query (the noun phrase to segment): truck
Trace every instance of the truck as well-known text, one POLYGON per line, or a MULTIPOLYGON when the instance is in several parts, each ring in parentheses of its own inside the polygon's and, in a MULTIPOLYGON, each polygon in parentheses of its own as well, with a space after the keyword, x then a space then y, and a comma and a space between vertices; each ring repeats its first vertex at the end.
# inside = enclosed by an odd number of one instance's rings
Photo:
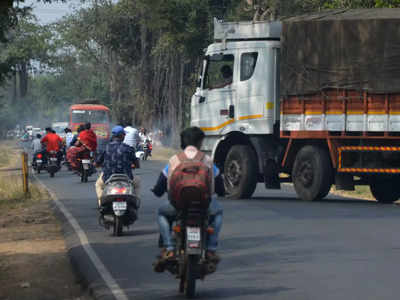
POLYGON ((308 201, 321 200, 327 196, 333 184, 340 190, 354 190, 355 185, 368 185, 377 202, 390 203, 400 199, 400 9, 353 9, 349 10, 334 10, 293 17, 273 22, 225 22, 214 19, 214 41, 206 50, 196 90, 191 100, 191 125, 200 127, 205 133, 202 149, 211 155, 215 163, 223 173, 228 196, 234 199, 251 197, 258 183, 263 182, 268 189, 280 189, 283 182, 291 182, 299 198, 308 201))

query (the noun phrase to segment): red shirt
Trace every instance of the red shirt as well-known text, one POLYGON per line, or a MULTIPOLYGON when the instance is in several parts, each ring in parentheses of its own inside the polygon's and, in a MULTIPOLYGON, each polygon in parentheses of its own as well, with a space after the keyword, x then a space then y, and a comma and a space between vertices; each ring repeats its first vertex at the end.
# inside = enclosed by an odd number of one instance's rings
POLYGON ((79 134, 78 140, 85 146, 85 147, 91 151, 95 152, 97 148, 97 137, 94 131, 90 129, 88 129, 83 131, 79 134))
POLYGON ((46 144, 46 151, 48 152, 53 151, 57 151, 57 153, 60 149, 60 144, 64 141, 62 141, 61 137, 54 133, 48 133, 45 135, 46 136, 42 138, 41 143, 46 144))

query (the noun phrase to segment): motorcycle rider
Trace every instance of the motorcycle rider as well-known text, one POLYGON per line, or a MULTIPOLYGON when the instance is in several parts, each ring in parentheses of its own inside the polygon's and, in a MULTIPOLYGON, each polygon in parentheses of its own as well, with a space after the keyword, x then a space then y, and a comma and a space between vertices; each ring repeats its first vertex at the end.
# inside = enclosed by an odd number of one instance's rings
POLYGON ((80 133, 84 130, 85 130, 85 129, 84 125, 79 125, 77 129, 77 134, 74 135, 70 143, 70 147, 75 146, 76 142, 78 141, 78 137, 80 133))
POLYGON ((92 152, 96 152, 97 148, 97 137, 95 133, 91 128, 91 123, 89 122, 84 125, 84 130, 81 132, 80 133, 78 137, 78 141, 88 150, 92 152))
MULTIPOLYGON (((158 218, 158 222, 160 233, 162 237, 165 248, 161 253, 161 260, 170 259, 174 257, 174 247, 171 236, 170 220, 176 219, 177 212, 168 199, 163 204, 157 211, 158 218)), ((223 210, 221 205, 216 198, 212 196, 209 208, 209 213, 211 217, 211 221, 210 226, 214 228, 214 234, 210 235, 208 240, 206 256, 211 261, 219 262, 219 257, 216 252, 218 243, 218 237, 222 224, 222 220, 223 210)), ((199 127, 190 127, 181 132, 181 148, 188 158, 193 158, 200 150, 205 134, 199 127)), ((157 182, 152 191, 157 197, 161 197, 168 189, 168 182, 173 170, 179 165, 179 160, 175 154, 170 160, 167 166, 161 172, 157 182)), ((219 195, 224 195, 225 191, 222 177, 218 168, 213 163, 211 158, 206 155, 202 162, 211 169, 214 176, 214 182, 215 192, 219 195)))
POLYGON ((137 159, 133 148, 123 143, 125 136, 125 132, 123 126, 115 126, 112 130, 112 137, 110 142, 106 145, 105 149, 97 158, 95 164, 96 167, 102 166, 103 170, 99 176, 95 185, 99 208, 101 208, 101 197, 103 193, 106 181, 114 174, 126 174, 133 182, 134 189, 137 197, 140 195, 140 181, 138 176, 133 176, 132 169, 132 164, 135 164, 137 159))
POLYGON ((62 154, 60 150, 62 146, 63 141, 61 137, 56 134, 50 127, 45 128, 46 134, 41 140, 41 144, 45 145, 46 147, 46 160, 49 152, 54 151, 58 154, 56 154, 57 158, 57 163, 59 167, 62 158, 62 154))
POLYGON ((66 135, 65 136, 65 144, 67 149, 71 146, 73 145, 71 143, 74 137, 74 136, 70 128, 65 128, 64 131, 66 135))
POLYGON ((36 138, 32 141, 32 143, 31 147, 33 151, 33 157, 32 162, 33 164, 36 160, 36 156, 38 153, 42 153, 43 155, 43 146, 41 142, 41 134, 36 134, 36 138))
POLYGON ((91 123, 87 123, 81 127, 77 138, 76 142, 74 143, 74 147, 70 148, 67 153, 67 159, 72 169, 79 171, 80 165, 78 159, 86 156, 90 157, 90 152, 96 152, 97 148, 97 136, 91 128, 91 123))
POLYGON ((125 137, 123 143, 124 143, 131 147, 132 147, 136 152, 138 144, 140 140, 139 133, 137 129, 131 126, 133 125, 129 122, 127 122, 124 129, 125 133, 125 137))

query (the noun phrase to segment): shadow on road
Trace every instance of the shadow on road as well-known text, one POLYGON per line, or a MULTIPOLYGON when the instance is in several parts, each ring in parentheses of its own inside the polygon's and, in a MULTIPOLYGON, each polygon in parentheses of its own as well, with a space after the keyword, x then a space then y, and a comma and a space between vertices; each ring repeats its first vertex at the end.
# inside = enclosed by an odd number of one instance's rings
POLYGON ((124 236, 137 236, 150 235, 158 233, 158 230, 156 229, 146 229, 138 230, 134 228, 128 231, 125 231, 124 230, 122 238, 124 236))
POLYGON ((342 197, 343 198, 324 199, 311 202, 306 202, 296 197, 253 197, 250 199, 245 200, 248 201, 253 201, 251 200, 258 201, 290 201, 306 203, 334 203, 349 204, 353 204, 374 205, 386 205, 388 204, 377 203, 379 202, 368 200, 350 198, 346 198, 342 197))
POLYGON ((277 287, 265 288, 239 287, 219 288, 211 291, 203 292, 199 289, 196 299, 229 299, 246 296, 250 296, 265 295, 265 296, 274 294, 278 294, 282 292, 291 290, 292 289, 282 286, 275 286, 277 287))

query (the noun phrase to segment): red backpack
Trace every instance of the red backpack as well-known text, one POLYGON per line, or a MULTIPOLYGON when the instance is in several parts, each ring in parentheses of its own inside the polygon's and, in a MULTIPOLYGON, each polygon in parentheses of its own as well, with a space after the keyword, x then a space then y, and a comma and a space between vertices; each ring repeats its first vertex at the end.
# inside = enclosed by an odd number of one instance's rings
POLYGON ((169 198, 172 205, 178 210, 184 210, 190 207, 191 208, 207 209, 211 199, 211 194, 212 174, 210 169, 203 161, 205 154, 199 151, 193 159, 189 159, 184 152, 179 153, 177 157, 180 163, 178 165, 173 171, 169 179, 169 198))

